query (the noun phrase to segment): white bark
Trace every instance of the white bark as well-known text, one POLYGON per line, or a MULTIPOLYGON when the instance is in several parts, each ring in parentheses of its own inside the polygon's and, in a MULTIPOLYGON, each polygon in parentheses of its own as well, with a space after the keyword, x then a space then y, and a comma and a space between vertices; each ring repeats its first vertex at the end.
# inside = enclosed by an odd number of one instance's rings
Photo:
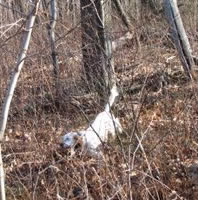
POLYGON ((165 14, 167 18, 167 20, 170 25, 170 29, 171 35, 179 54, 183 67, 187 74, 192 80, 192 75, 191 71, 193 70, 193 66, 194 64, 193 60, 191 47, 186 33, 184 28, 182 20, 180 14, 177 4, 177 0, 163 0, 164 2, 164 6, 165 14))
POLYGON ((11 102, 17 82, 19 76, 24 63, 24 60, 26 56, 30 41, 32 30, 35 20, 36 16, 39 6, 40 0, 35 1, 35 5, 30 14, 24 31, 24 35, 22 39, 22 43, 21 52, 18 58, 17 64, 10 81, 10 85, 9 85, 6 97, 4 102, 3 107, 0 124, 0 172, 1 196, 1 200, 5 200, 6 199, 5 190, 5 180, 3 166, 2 155, 1 151, 1 147, 3 140, 5 132, 8 116, 9 111, 11 102))

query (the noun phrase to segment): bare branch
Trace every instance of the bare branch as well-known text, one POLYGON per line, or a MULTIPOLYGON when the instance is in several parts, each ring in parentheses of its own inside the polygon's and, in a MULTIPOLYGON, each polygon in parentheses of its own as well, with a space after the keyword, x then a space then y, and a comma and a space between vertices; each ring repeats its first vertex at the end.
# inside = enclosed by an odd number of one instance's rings
POLYGON ((39 6, 40 0, 35 1, 35 5, 29 16, 24 33, 24 35, 22 39, 22 43, 21 52, 18 58, 17 64, 12 76, 10 82, 3 106, 2 114, 0 124, 0 176, 1 196, 1 200, 6 200, 5 187, 5 181, 2 157, 1 151, 1 147, 3 140, 5 132, 8 116, 9 111, 11 102, 17 82, 19 76, 24 63, 24 58, 25 60, 26 56, 30 41, 32 30, 35 20, 39 6))

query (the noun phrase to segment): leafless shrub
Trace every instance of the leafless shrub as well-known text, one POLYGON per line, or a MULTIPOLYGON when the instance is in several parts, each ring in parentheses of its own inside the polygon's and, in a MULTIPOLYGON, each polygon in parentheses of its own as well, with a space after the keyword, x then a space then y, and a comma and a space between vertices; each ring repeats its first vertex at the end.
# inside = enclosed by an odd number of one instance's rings
MULTIPOLYGON (((46 19, 41 23, 37 23, 33 33, 33 37, 30 50, 12 103, 6 134, 6 141, 3 147, 3 156, 6 172, 6 186, 8 199, 82 199, 86 198, 93 199, 157 199, 197 199, 197 186, 192 180, 191 166, 196 163, 198 150, 197 125, 198 108, 197 103, 197 86, 189 84, 181 68, 176 52, 172 47, 166 31, 166 27, 159 16, 142 18, 144 23, 135 25, 141 48, 137 49, 137 39, 134 35, 126 45, 114 53, 115 61, 115 68, 121 95, 117 105, 113 109, 113 113, 120 117, 124 130, 124 134, 104 147, 104 161, 102 162, 81 154, 71 157, 67 151, 59 148, 60 138, 64 131, 70 131, 74 129, 83 129, 101 110, 97 97, 95 93, 87 94, 87 88, 82 80, 83 76, 81 63, 80 27, 75 27, 64 17, 57 21, 57 50, 59 59, 61 92, 60 97, 56 96, 55 87, 52 76, 53 72, 50 57, 50 45, 48 40, 45 21, 50 20, 43 14, 40 19, 46 19)), ((7 82, 19 49, 19 38, 23 29, 23 20, 12 21, 15 25, 0 38, 2 47, 0 51, 1 64, 0 95, 1 103, 5 93, 7 82)), ((117 28, 114 32, 114 38, 124 35, 124 31, 117 28)), ((188 31, 192 35, 191 40, 196 39, 197 32, 189 27, 188 31)), ((196 42, 192 48, 197 49, 196 42)), ((185 1, 185 5, 189 3, 185 1)))

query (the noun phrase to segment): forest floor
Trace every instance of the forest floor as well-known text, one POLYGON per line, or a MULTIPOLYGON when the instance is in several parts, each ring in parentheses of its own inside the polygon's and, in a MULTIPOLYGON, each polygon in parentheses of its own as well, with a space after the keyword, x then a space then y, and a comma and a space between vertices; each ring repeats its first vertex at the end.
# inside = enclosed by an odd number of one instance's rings
MULTIPOLYGON (((124 129, 124 133, 114 142, 106 146, 110 148, 104 148, 104 161, 99 161, 83 155, 77 155, 71 158, 68 151, 60 148, 60 137, 67 131, 85 129, 88 125, 86 117, 91 121, 102 109, 98 104, 95 94, 85 94, 86 86, 81 84, 81 63, 79 55, 69 58, 66 64, 63 63, 61 74, 61 95, 56 98, 52 75, 52 68, 40 64, 27 70, 22 73, 15 95, 6 132, 5 144, 3 148, 3 158, 6 175, 6 188, 8 199, 26 200, 31 199, 37 200, 54 199, 92 199, 96 200, 109 199, 122 199, 144 200, 149 199, 168 200, 179 199, 196 200, 198 195, 198 160, 197 156, 198 148, 198 107, 197 98, 198 90, 197 83, 191 83, 185 75, 178 59, 177 52, 172 48, 163 44, 154 46, 155 41, 137 47, 133 41, 115 53, 115 69, 118 80, 118 86, 120 90, 120 97, 118 103, 113 107, 114 114, 118 116, 124 129)), ((27 65, 31 66, 31 59, 27 65)))

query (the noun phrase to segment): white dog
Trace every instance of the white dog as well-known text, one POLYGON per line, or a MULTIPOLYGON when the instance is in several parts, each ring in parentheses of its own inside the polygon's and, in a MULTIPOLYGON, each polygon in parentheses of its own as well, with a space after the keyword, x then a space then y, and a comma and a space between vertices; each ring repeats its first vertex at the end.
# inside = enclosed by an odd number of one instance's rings
POLYGON ((103 142, 107 142, 108 140, 109 135, 111 135, 114 139, 116 135, 116 131, 121 132, 122 132, 122 128, 118 118, 117 120, 113 115, 112 117, 109 113, 103 112, 101 112, 96 118, 92 124, 91 124, 87 130, 76 132, 71 132, 64 135, 62 139, 62 146, 65 148, 70 148, 74 149, 78 143, 82 147, 82 151, 88 151, 91 155, 96 154, 98 154, 95 152, 98 152, 98 148, 102 143, 103 142))
POLYGON ((64 135, 62 139, 62 146, 65 147, 75 148, 76 144, 80 144, 82 145, 82 149, 88 151, 91 155, 95 154, 94 155, 98 153, 98 148, 102 143, 103 142, 107 142, 109 134, 110 134, 114 139, 116 135, 116 131, 122 133, 122 127, 120 123, 118 118, 115 118, 113 114, 110 113, 110 109, 114 102, 116 97, 120 94, 118 93, 116 85, 114 86, 111 91, 111 96, 110 94, 109 102, 105 107, 105 111, 102 112, 97 115, 96 118, 93 123, 89 126, 87 130, 76 132, 71 132, 64 135))

